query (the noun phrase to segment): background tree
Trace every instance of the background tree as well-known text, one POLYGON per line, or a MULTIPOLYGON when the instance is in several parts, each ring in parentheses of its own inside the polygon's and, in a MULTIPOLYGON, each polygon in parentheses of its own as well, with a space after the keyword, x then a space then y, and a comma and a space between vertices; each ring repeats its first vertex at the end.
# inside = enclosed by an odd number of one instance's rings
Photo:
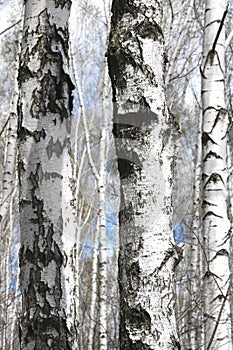
POLYGON ((80 347, 98 348, 104 349, 109 345, 113 350, 113 333, 118 330, 110 325, 116 317, 116 306, 112 307, 108 293, 109 277, 109 270, 115 267, 111 266, 113 259, 109 258, 114 251, 115 236, 113 237, 115 229, 111 222, 115 220, 115 204, 111 192, 114 192, 110 183, 116 175, 111 171, 114 166, 114 154, 110 136, 111 122, 110 95, 108 69, 104 60, 109 18, 107 3, 105 8, 99 7, 90 1, 73 2, 71 30, 72 66, 79 108, 75 136, 75 147, 77 151, 77 166, 79 193, 78 203, 81 203, 79 198, 84 198, 84 205, 78 206, 78 218, 85 206, 90 208, 91 214, 86 226, 79 232, 80 254, 79 270, 81 281, 80 304, 80 313, 84 327, 82 334, 80 347), (93 282, 86 281, 87 275, 83 274, 86 264, 90 264, 90 253, 92 249, 92 266, 89 279, 93 282), (77 33, 76 21, 81 24, 77 33), (83 287, 88 291, 84 296, 82 292, 83 287), (110 315, 110 308, 115 311, 110 315), (93 74, 92 66, 96 67, 93 74), (111 335, 107 332, 112 328, 111 335), (86 96, 93 96, 90 100, 86 96), (86 289, 86 284, 91 287, 86 289))
MULTIPOLYGON (((0 236, 0 292, 0 348, 13 350, 13 347, 18 348, 18 335, 16 323, 17 319, 17 314, 20 309, 20 300, 18 288, 18 264, 17 253, 19 245, 18 220, 18 210, 17 201, 18 193, 16 163, 17 114, 17 89, 18 61, 17 56, 21 30, 18 18, 20 11, 20 4, 18 4, 18 13, 12 8, 9 15, 1 15, 0 42, 0 67, 1 75, 0 108, 0 126, 1 130, 0 135, 0 236)), ((1 14, 4 13, 4 9, 10 9, 10 2, 8 1, 1 5, 1 14)))

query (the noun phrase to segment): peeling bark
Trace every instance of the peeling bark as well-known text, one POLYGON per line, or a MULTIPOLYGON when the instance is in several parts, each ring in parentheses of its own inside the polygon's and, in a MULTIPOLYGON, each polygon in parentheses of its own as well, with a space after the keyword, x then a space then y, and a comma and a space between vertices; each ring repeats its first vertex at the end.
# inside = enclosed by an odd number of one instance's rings
POLYGON ((227 5, 225 0, 218 0, 214 2, 210 0, 205 0, 205 24, 203 50, 202 73, 202 96, 203 118, 202 149, 203 154, 202 169, 203 199, 203 211, 202 215, 203 229, 203 238, 205 253, 203 257, 204 261, 204 288, 205 328, 205 349, 219 349, 230 350, 232 346, 231 339, 231 326, 230 313, 229 290, 230 275, 229 264, 230 249, 228 233, 230 228, 230 224, 227 213, 227 159, 226 152, 229 122, 229 115, 226 109, 224 80, 225 70, 225 29, 224 22, 227 11, 227 5))
POLYGON ((119 272, 121 306, 120 349, 128 350, 135 349, 179 349, 180 347, 176 332, 173 295, 174 291, 173 280, 174 269, 180 258, 178 251, 174 248, 171 223, 172 213, 171 196, 173 147, 171 133, 171 126, 164 96, 164 58, 163 35, 160 27, 162 8, 162 3, 158 1, 124 1, 114 0, 112 7, 112 25, 109 42, 108 55, 110 75, 113 87, 114 119, 113 131, 115 140, 121 184, 120 237, 119 272))
POLYGON ((77 311, 75 306, 76 292, 74 283, 75 235, 75 209, 73 172, 69 137, 71 125, 72 93, 73 86, 68 73, 68 20, 71 1, 62 1, 48 0, 43 2, 33 1, 25 1, 25 8, 23 34, 18 81, 20 90, 18 135, 19 147, 20 220, 21 238, 20 261, 20 281, 22 297, 21 336, 21 348, 25 350, 46 349, 76 349, 77 323, 77 311))

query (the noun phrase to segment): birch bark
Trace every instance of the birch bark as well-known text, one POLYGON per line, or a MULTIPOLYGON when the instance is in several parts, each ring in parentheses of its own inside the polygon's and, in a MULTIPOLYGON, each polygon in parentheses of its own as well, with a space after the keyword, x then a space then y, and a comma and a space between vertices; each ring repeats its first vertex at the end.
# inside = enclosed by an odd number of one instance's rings
MULTIPOLYGON (((232 166, 232 156, 231 151, 232 145, 231 147, 232 140, 231 142, 231 137, 229 137, 227 148, 227 153, 228 173, 228 214, 230 222, 230 261, 232 261, 233 259, 233 240, 232 236, 233 230, 233 200, 232 196, 233 190, 232 185, 233 181, 232 166)), ((229 294, 230 298, 231 321, 232 326, 233 324, 233 267, 231 263, 230 266, 230 290, 229 294)), ((231 327, 231 336, 233 340, 233 327, 231 327)))
POLYGON ((114 132, 121 186, 119 273, 121 306, 120 348, 125 350, 138 349, 180 349, 176 331, 173 294, 174 293, 173 280, 174 269, 180 258, 179 248, 173 245, 171 222, 172 216, 171 193, 173 148, 171 135, 171 127, 164 94, 164 55, 163 36, 161 28, 162 1, 126 1, 114 0, 112 6, 112 20, 108 52, 109 66, 113 89, 114 115, 113 134, 114 132))
POLYGON ((19 200, 20 208, 21 247, 20 254, 20 281, 22 297, 21 334, 21 348, 25 350, 44 349, 76 349, 77 324, 76 297, 74 282, 75 248, 75 219, 74 184, 69 134, 71 126, 72 92, 73 87, 68 72, 68 19, 71 4, 71 0, 49 0, 43 1, 27 0, 25 4, 24 22, 18 81, 20 90, 18 138, 19 144, 19 157, 18 161, 20 196, 19 200))
POLYGON ((16 143, 17 121, 17 115, 16 110, 17 102, 15 101, 18 97, 17 91, 13 97, 12 105, 13 107, 12 111, 9 117, 8 128, 7 141, 5 159, 3 178, 3 186, 1 195, 0 214, 0 228, 1 234, 4 230, 8 222, 9 218, 9 210, 11 199, 11 197, 15 187, 15 170, 16 148, 17 150, 16 143))
POLYGON ((225 77, 225 29, 224 22, 227 11, 227 5, 225 0, 217 0, 217 1, 205 0, 205 19, 203 53, 203 58, 201 70, 202 76, 202 101, 203 115, 202 148, 203 155, 202 168, 203 190, 203 212, 202 216, 203 228, 203 237, 205 249, 204 280, 205 333, 205 349, 222 349, 227 350, 232 348, 231 339, 230 304, 229 299, 229 284, 230 278, 229 261, 230 251, 228 234, 230 227, 229 220, 227 214, 227 165, 226 150, 229 121, 229 115, 226 108, 224 79, 225 77))
POLYGON ((16 140, 17 128, 17 103, 18 99, 17 82, 17 77, 15 76, 14 92, 13 92, 11 104, 11 112, 9 116, 6 140, 6 146, 5 153, 3 178, 2 183, 3 183, 0 201, 0 252, 1 256, 0 263, 0 279, 1 293, 4 298, 4 302, 1 303, 0 314, 0 329, 2 329, 1 336, 1 345, 4 350, 7 345, 8 333, 10 325, 9 322, 10 309, 9 307, 10 303, 8 299, 9 284, 10 280, 9 275, 9 267, 11 245, 13 233, 14 232, 9 228, 11 203, 15 193, 16 182, 16 162, 17 144, 16 140))
POLYGON ((90 320, 88 346, 88 350, 92 350, 93 349, 94 337, 94 331, 96 323, 96 313, 97 285, 97 281, 98 253, 99 232, 99 227, 98 218, 97 219, 97 228, 96 232, 93 233, 93 237, 92 256, 92 274, 91 279, 92 277, 91 290, 91 294, 90 315, 90 320))
POLYGON ((99 280, 100 302, 100 339, 99 337, 100 345, 100 350, 107 350, 107 257, 106 234, 106 149, 107 139, 108 117, 108 67, 106 61, 104 68, 103 97, 103 124, 100 137, 100 144, 99 175, 98 187, 99 195, 99 260, 99 280))

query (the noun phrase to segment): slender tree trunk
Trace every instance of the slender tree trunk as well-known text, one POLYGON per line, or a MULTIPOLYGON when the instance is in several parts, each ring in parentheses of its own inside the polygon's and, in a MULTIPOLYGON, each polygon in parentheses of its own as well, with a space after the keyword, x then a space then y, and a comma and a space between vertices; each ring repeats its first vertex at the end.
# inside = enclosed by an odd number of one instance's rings
POLYGON ((7 343, 9 327, 9 321, 8 317, 10 312, 9 309, 9 305, 10 305, 8 292, 10 279, 9 278, 9 266, 12 236, 13 232, 9 229, 10 215, 10 208, 16 184, 16 161, 17 145, 16 141, 17 137, 17 102, 18 98, 17 83, 17 78, 15 77, 15 90, 12 97, 11 107, 11 111, 8 122, 8 126, 6 138, 5 157, 4 161, 3 184, 0 202, 0 252, 1 256, 0 263, 0 285, 1 293, 5 300, 1 302, 0 313, 0 326, 2 338, 1 346, 4 350, 7 346, 7 343))
POLYGON ((97 304, 96 306, 97 292, 97 277, 98 257, 98 252, 99 232, 99 220, 97 217, 97 230, 93 234, 92 255, 92 273, 91 280, 92 278, 91 289, 91 295, 90 316, 90 320, 88 346, 88 350, 93 350, 94 336, 94 332, 95 326, 97 322, 96 314, 96 310, 97 304))
POLYGON ((229 258, 230 254, 229 239, 228 233, 230 228, 229 220, 227 214, 227 164, 226 151, 229 121, 228 111, 226 110, 224 78, 225 70, 224 54, 225 52, 225 29, 224 22, 227 12, 227 5, 225 0, 215 0, 217 1, 205 0, 205 21, 203 51, 203 60, 201 69, 202 77, 202 96, 203 118, 202 144, 203 156, 202 172, 203 186, 203 214, 202 219, 203 223, 204 257, 204 297, 205 319, 205 349, 217 350, 218 349, 230 350, 232 348, 229 291, 230 272, 229 267, 229 258))
POLYGON ((114 116, 114 132, 121 184, 120 235, 119 273, 121 306, 120 349, 128 350, 137 349, 180 349, 177 336, 174 312, 174 294, 173 277, 175 266, 179 261, 181 252, 173 243, 172 226, 172 214, 171 193, 173 144, 171 136, 171 127, 164 94, 164 57, 163 34, 160 26, 162 13, 162 1, 143 1, 114 0, 112 7, 112 23, 108 53, 110 74, 113 88, 114 116))
POLYGON ((100 350, 107 350, 107 258, 106 235, 106 155, 107 133, 108 123, 107 116, 108 86, 108 77, 107 62, 104 68, 105 74, 104 73, 103 96, 103 125, 101 129, 100 142, 100 159, 99 163, 100 165, 98 186, 99 196, 99 213, 98 211, 99 219, 99 280, 100 302, 100 335, 99 339, 100 345, 100 350))
POLYGON ((6 140, 6 149, 4 169, 3 180, 3 187, 1 195, 0 214, 0 227, 1 235, 9 221, 9 210, 12 194, 14 190, 15 186, 15 168, 16 148, 17 150, 16 144, 17 122, 17 117, 16 108, 17 104, 16 101, 18 97, 17 92, 14 95, 12 104, 13 110, 9 117, 8 132, 6 140))
POLYGON ((77 324, 76 297, 74 282, 74 274, 75 230, 74 185, 70 141, 69 137, 71 126, 72 92, 73 87, 68 72, 68 20, 71 0, 63 0, 31 1, 27 0, 25 5, 24 23, 18 82, 20 90, 18 135, 19 145, 20 224, 21 236, 20 265, 20 281, 22 297, 21 334, 21 348, 25 350, 44 349, 76 349, 77 324))
MULTIPOLYGON (((228 173, 228 214, 230 221, 230 261, 233 261, 233 209, 233 196, 232 198, 233 189, 232 185, 233 181, 233 177, 232 158, 232 140, 227 140, 231 142, 227 144, 227 153, 228 173)), ((230 290, 229 294, 230 300, 231 320, 231 336, 233 340, 233 264, 230 264, 230 290)), ((232 129, 232 125, 231 123, 231 127, 232 129)))

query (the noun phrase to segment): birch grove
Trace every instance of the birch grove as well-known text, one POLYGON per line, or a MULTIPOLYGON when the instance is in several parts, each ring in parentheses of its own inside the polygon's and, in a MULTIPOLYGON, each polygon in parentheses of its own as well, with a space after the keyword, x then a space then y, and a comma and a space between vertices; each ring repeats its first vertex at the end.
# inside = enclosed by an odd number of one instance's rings
POLYGON ((233 3, 226 0, 175 0, 171 1, 119 0, 36 0, 0 0, 0 290, 0 350, 28 349, 117 350, 171 349, 194 350, 230 350, 232 346, 233 314, 232 281, 232 188, 232 121, 233 3))

